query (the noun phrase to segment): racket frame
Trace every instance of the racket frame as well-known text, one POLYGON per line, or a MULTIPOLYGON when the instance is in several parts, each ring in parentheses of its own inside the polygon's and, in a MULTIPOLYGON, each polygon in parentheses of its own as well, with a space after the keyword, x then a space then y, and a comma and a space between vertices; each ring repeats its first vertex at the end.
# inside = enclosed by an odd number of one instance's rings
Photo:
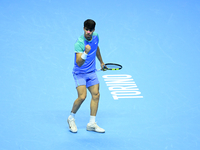
POLYGON ((107 63, 103 66, 110 65, 115 65, 121 67, 119 68, 106 68, 104 67, 103 69, 99 69, 96 71, 100 71, 113 70, 118 70, 122 69, 122 65, 114 63, 107 63))

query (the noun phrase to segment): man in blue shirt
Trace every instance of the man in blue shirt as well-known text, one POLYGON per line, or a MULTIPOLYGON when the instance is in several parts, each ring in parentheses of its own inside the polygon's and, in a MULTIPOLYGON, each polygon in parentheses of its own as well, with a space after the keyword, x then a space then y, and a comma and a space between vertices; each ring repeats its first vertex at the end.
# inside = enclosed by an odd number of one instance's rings
POLYGON ((83 102, 86 98, 87 92, 87 88, 90 92, 92 97, 90 107, 90 120, 88 124, 86 129, 89 131, 92 131, 104 133, 106 131, 105 130, 101 128, 96 124, 95 120, 98 108, 100 94, 99 93, 99 82, 95 70, 96 72, 96 56, 100 62, 101 66, 102 69, 104 65, 105 65, 102 59, 99 47, 98 45, 99 41, 99 37, 97 33, 93 31, 95 31, 95 25, 96 25, 95 21, 89 19, 84 22, 84 35, 78 38, 77 42, 75 44, 75 55, 73 73, 74 78, 78 95, 78 97, 74 102, 71 112, 70 116, 68 118, 69 129, 70 131, 75 133, 77 132, 77 128, 75 122, 75 115, 78 110, 83 102))

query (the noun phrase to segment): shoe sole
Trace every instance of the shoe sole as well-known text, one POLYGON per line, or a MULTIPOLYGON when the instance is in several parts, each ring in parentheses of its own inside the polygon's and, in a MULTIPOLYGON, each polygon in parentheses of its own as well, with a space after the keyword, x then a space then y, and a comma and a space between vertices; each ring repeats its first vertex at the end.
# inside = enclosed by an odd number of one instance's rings
POLYGON ((90 128, 86 128, 87 131, 91 131, 99 133, 105 133, 105 131, 101 131, 103 132, 99 131, 94 130, 96 129, 90 128))

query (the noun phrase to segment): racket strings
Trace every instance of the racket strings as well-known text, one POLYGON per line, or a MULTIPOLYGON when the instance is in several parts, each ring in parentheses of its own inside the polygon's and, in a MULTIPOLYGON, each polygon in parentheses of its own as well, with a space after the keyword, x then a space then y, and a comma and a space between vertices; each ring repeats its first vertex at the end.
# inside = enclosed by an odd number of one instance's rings
POLYGON ((121 68, 121 66, 117 65, 106 65, 107 68, 121 68))

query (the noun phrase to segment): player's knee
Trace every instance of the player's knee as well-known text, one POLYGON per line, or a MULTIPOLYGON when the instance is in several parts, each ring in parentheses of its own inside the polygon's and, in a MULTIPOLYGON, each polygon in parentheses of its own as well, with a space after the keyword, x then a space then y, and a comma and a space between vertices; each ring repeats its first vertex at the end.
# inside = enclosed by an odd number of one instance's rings
POLYGON ((86 99, 86 95, 80 95, 79 98, 80 101, 84 101, 86 99))
POLYGON ((101 93, 97 92, 93 94, 93 99, 95 100, 99 100, 100 94, 101 93))

